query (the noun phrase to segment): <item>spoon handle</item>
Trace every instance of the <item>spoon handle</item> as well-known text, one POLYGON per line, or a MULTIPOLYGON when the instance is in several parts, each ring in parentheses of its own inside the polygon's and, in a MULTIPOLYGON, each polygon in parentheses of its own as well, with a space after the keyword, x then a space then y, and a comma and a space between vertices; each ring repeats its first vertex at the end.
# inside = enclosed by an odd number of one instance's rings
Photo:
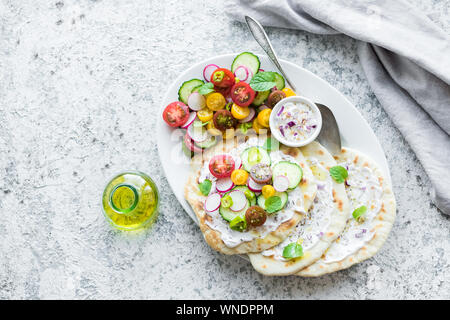
POLYGON ((279 63, 276 55, 268 37, 261 24, 253 18, 249 16, 245 16, 246 22, 254 38, 266 53, 270 59, 280 72, 286 80, 290 87, 295 91, 296 90, 293 84, 289 79, 279 63))

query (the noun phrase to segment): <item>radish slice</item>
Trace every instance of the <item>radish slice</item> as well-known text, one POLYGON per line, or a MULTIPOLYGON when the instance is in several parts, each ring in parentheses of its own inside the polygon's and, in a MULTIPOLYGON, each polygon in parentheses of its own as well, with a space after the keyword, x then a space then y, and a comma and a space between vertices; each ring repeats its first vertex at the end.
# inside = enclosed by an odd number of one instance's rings
POLYGON ((275 190, 279 192, 283 192, 287 190, 289 185, 289 180, 286 176, 280 175, 276 177, 275 177, 273 181, 273 186, 275 190))
POLYGON ((246 81, 248 78, 250 73, 248 68, 244 66, 240 65, 242 66, 237 67, 234 73, 234 75, 242 81, 246 81))
POLYGON ((264 72, 264 69, 259 69, 258 72, 264 72))
POLYGON ((249 71, 249 75, 248 78, 243 82, 245 82, 249 84, 251 80, 253 77, 253 73, 250 69, 249 71))
POLYGON ((194 121, 187 129, 187 132, 191 139, 195 142, 199 143, 200 142, 204 142, 207 138, 208 140, 209 135, 208 131, 202 126, 196 126, 194 121))
POLYGON ((256 183, 253 179, 249 178, 247 182, 247 185, 250 190, 254 192, 261 192, 264 185, 265 184, 260 184, 256 183))
POLYGON ((232 178, 226 177, 228 178, 222 178, 217 180, 216 183, 216 190, 221 193, 223 193, 227 192, 233 188, 234 184, 231 179, 232 178))
POLYGON ((213 212, 219 209, 221 202, 221 197, 218 193, 214 193, 210 195, 209 195, 205 201, 204 205, 205 211, 209 212, 213 212))
POLYGON ((197 116, 197 113, 195 112, 191 112, 187 121, 183 126, 181 126, 182 129, 186 129, 193 123, 197 116))
POLYGON ((236 212, 240 211, 244 209, 248 202, 248 201, 245 195, 242 191, 238 190, 235 190, 229 193, 229 195, 233 202, 232 206, 229 209, 235 212, 236 212))
POLYGON ((249 115, 245 118, 241 120, 239 120, 239 123, 243 123, 250 122, 255 117, 256 113, 255 109, 254 108, 250 108, 249 107, 250 111, 249 115))
POLYGON ((219 68, 219 66, 214 64, 210 64, 206 66, 203 71, 203 75, 204 79, 208 82, 210 82, 211 77, 214 71, 219 68))
POLYGON ((195 111, 199 111, 200 110, 206 106, 206 100, 204 96, 197 92, 194 92, 190 94, 188 98, 188 104, 189 108, 195 111))

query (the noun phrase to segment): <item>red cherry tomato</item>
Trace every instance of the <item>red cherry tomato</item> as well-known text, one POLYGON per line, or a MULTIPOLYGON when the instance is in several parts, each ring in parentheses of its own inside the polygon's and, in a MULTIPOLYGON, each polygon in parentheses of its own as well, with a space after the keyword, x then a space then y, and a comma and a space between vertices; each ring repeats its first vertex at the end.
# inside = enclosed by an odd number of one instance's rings
POLYGON ((242 81, 238 83, 237 83, 232 87, 231 92, 231 97, 234 103, 238 105, 238 106, 245 107, 249 106, 253 101, 255 97, 256 93, 255 92, 250 86, 250 85, 242 81))
POLYGON ((225 88, 231 87, 235 82, 235 77, 233 73, 229 70, 224 68, 218 68, 212 73, 210 81, 216 86, 218 87, 225 88))
POLYGON ((216 177, 217 178, 221 178, 230 177, 232 172, 235 168, 235 162, 232 156, 230 155, 223 154, 221 155, 217 155, 212 158, 209 163, 209 169, 212 175, 216 177))
POLYGON ((187 106, 183 103, 179 101, 178 101, 170 103, 164 110, 163 113, 163 118, 166 123, 170 126, 173 127, 177 127, 186 123, 189 117, 189 110, 187 106))
POLYGON ((231 88, 232 88, 231 86, 229 87, 224 88, 216 86, 214 86, 214 91, 221 93, 221 94, 226 98, 230 96, 231 88))

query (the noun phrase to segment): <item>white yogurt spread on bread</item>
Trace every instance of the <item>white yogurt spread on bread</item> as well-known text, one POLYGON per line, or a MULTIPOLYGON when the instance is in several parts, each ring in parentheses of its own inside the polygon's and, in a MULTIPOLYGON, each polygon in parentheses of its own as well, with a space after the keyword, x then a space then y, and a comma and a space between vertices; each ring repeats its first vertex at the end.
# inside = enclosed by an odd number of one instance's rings
POLYGON ((324 263, 330 263, 340 261, 359 250, 372 239, 375 233, 374 227, 375 225, 374 220, 381 209, 382 205, 382 198, 383 190, 377 177, 370 168, 363 166, 358 166, 352 163, 344 163, 339 164, 348 170, 348 177, 346 183, 346 190, 350 205, 349 216, 346 227, 340 236, 329 248, 324 259, 324 263), (364 221, 359 222, 354 219, 352 215, 353 211, 362 206, 366 206, 367 210, 364 216, 364 221))
MULTIPOLYGON (((283 258, 283 251, 285 247, 291 243, 295 243, 301 240, 301 244, 304 252, 311 249, 320 241, 331 222, 331 216, 335 207, 333 200, 333 196, 332 192, 333 188, 333 183, 329 174, 328 174, 324 180, 319 179, 315 176, 315 181, 317 184, 317 194, 308 213, 302 221, 297 225, 295 229, 283 242, 271 249, 263 251, 261 254, 265 256, 273 256, 276 260, 287 261, 290 260, 283 258)), ((311 159, 310 162, 311 168, 316 167, 324 172, 329 172, 315 159, 311 159)))

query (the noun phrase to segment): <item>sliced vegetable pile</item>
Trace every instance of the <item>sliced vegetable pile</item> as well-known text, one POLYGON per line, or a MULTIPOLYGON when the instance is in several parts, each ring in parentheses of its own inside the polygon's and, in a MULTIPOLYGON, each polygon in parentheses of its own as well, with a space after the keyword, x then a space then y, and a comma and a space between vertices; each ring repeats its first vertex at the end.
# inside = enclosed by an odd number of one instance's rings
POLYGON ((260 70, 260 61, 257 56, 249 52, 244 52, 235 57, 230 69, 222 68, 214 64, 206 65, 203 71, 204 80, 192 79, 184 82, 178 90, 178 101, 170 103, 163 112, 163 119, 169 126, 186 129, 183 148, 187 154, 198 153, 216 144, 220 135, 225 139, 234 137, 236 129, 245 134, 252 127, 257 134, 262 129, 269 130, 269 119, 273 106, 284 97, 295 95, 293 91, 285 86, 285 79, 276 72, 260 70))
MULTIPOLYGON (((297 187, 303 178, 303 172, 300 166, 296 163, 288 161, 282 161, 272 164, 270 154, 270 144, 266 143, 264 147, 255 146, 245 149, 238 157, 234 157, 229 154, 214 155, 210 160, 208 170, 215 179, 215 190, 211 190, 213 184, 208 178, 199 184, 200 192, 207 197, 204 204, 205 211, 211 213, 218 210, 223 219, 228 222, 231 229, 242 232, 254 227, 262 226, 266 221, 267 217, 283 209, 287 204, 289 192, 297 187)), ((273 140, 268 137, 268 141, 273 140)))

